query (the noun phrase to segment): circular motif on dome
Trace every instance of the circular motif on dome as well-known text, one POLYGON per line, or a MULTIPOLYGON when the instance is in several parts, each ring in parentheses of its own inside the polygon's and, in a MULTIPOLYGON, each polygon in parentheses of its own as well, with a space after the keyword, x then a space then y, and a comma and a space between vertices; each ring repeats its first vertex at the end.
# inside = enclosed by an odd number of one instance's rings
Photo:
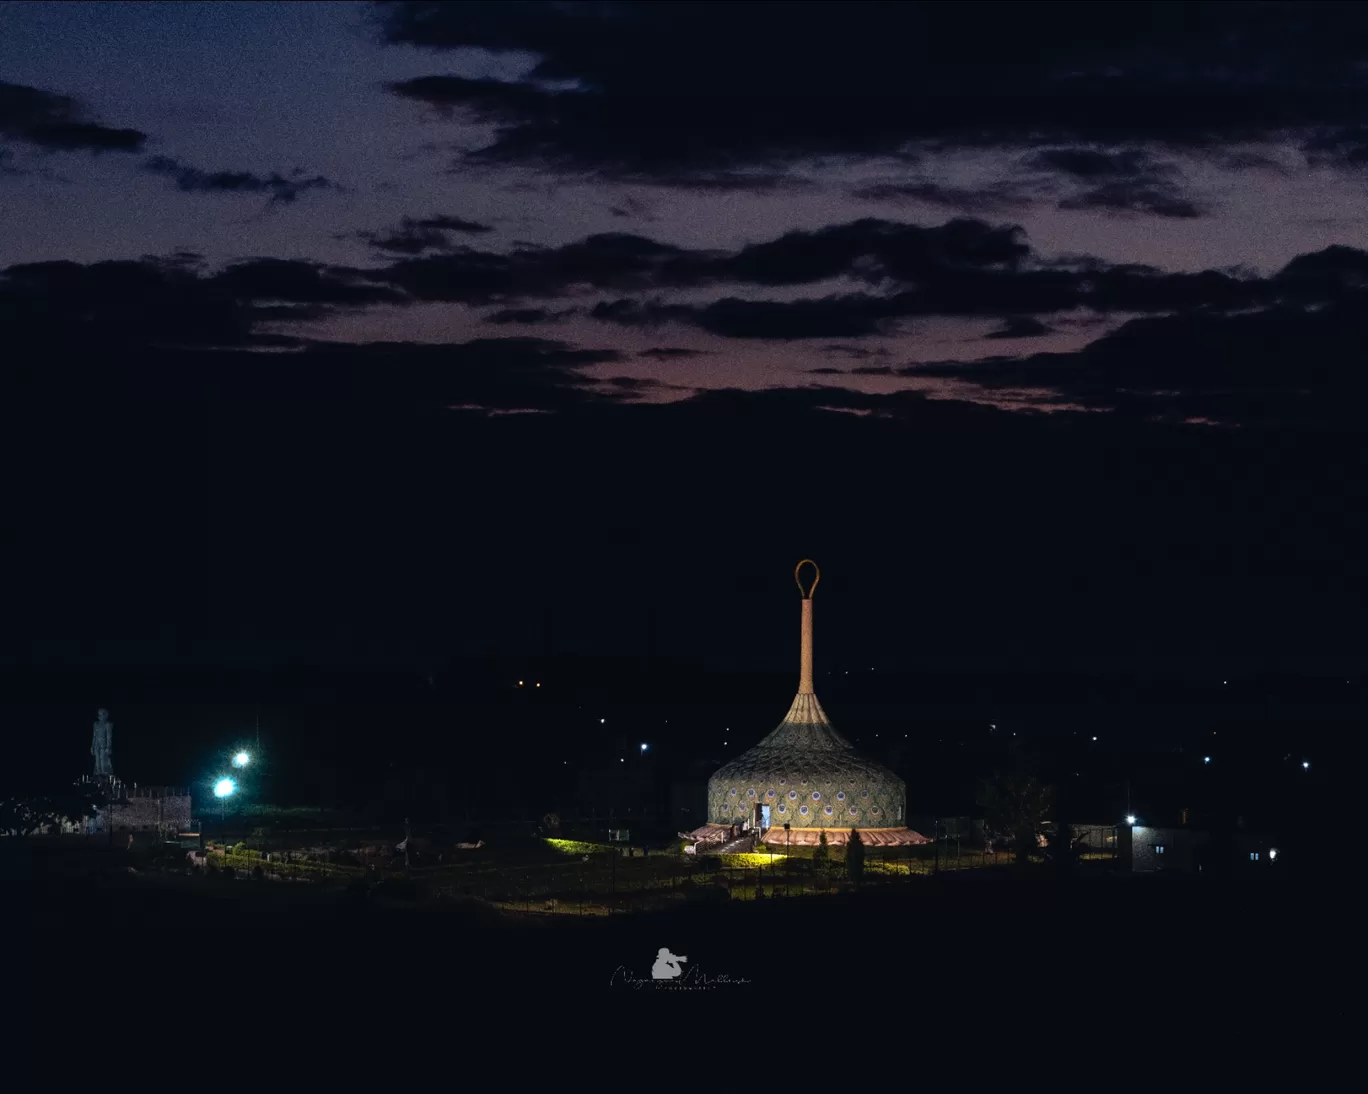
POLYGON ((859 811, 855 806, 851 806, 849 810, 850 816, 855 817, 859 815, 859 811))
POLYGON ((796 800, 798 795, 796 790, 790 790, 788 796, 790 800, 796 800))
POLYGON ((748 798, 753 798, 756 796, 756 792, 754 788, 748 789, 747 794, 748 798))
POLYGON ((877 807, 873 807, 871 810, 872 815, 876 816, 880 815, 880 809, 877 807))
POLYGON ((782 786, 786 785, 786 781, 785 779, 781 779, 779 780, 778 781, 778 785, 782 786))
POLYGON ((746 810, 744 806, 738 803, 736 807, 736 814, 739 816, 743 816, 746 814, 746 810))
POLYGON ((785 804, 780 804, 778 808, 778 813, 783 814, 787 812, 787 808, 785 804))
POLYGON ((868 799, 869 795, 869 790, 863 790, 860 796, 864 799, 868 799))
POLYGON ((775 796, 775 790, 771 789, 766 792, 766 799, 773 799, 775 796))
POLYGON ((737 788, 731 788, 729 792, 730 796, 734 798, 737 796, 737 788))
POLYGON ((812 801, 818 801, 821 799, 821 795, 820 791, 812 791, 812 801))
POLYGON ((802 805, 799 810, 800 814, 806 816, 809 811, 809 807, 806 805, 802 805))
POLYGON ((832 805, 828 805, 824 807, 824 812, 826 816, 832 816, 834 811, 832 805))
POLYGON ((839 791, 837 794, 837 801, 844 801, 846 797, 846 793, 843 791, 839 791))

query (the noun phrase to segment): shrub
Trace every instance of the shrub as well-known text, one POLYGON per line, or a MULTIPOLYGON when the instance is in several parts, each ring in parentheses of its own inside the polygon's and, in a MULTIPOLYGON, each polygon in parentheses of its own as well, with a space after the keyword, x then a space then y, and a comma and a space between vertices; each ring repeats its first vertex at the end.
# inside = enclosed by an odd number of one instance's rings
POLYGON ((824 865, 828 862, 830 855, 830 850, 825 829, 822 829, 819 836, 819 844, 814 850, 812 857, 815 863, 820 866, 824 865))

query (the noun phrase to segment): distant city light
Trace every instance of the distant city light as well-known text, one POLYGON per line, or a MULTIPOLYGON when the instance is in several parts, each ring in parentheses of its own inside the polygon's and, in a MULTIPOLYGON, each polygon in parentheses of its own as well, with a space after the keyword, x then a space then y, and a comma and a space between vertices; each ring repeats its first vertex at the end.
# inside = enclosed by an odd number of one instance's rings
POLYGON ((1095 742, 1096 741, 1098 740, 1098 737, 1094 735, 1091 739, 1095 742))
POLYGON ((539 688, 541 687, 541 683, 536 681, 535 686, 535 687, 539 688))
POLYGON ((1269 853, 1268 851, 1270 861, 1274 861, 1277 857, 1279 852, 1276 848, 1270 848, 1269 853))
POLYGON ((1133 825, 1136 823, 1136 819, 1135 815, 1129 814, 1126 817, 1126 823, 1129 825, 1133 825))
POLYGON ((1203 760, 1204 764, 1211 764, 1211 756, 1204 756, 1203 760))
POLYGON ((648 746, 645 742, 640 745, 640 751, 644 753, 648 750, 648 746))
POLYGON ((602 718, 600 720, 600 724, 604 724, 606 723, 606 719, 602 718))
POLYGON ((620 758, 620 762, 621 762, 625 763, 625 758, 620 758))
POLYGON ((1303 761, 1302 764, 1303 769, 1306 770, 1310 767, 1309 761, 1303 761))
POLYGON ((516 683, 518 687, 523 687, 524 685, 524 681, 520 680, 516 683))
POLYGON ((1223 685, 1228 685, 1228 680, 1223 680, 1223 685))
POLYGON ((240 768, 246 766, 250 761, 250 755, 245 751, 239 751, 233 758, 233 765, 240 768))
POLYGON ((221 799, 232 795, 235 790, 235 784, 233 780, 229 778, 221 778, 214 784, 214 795, 221 799))

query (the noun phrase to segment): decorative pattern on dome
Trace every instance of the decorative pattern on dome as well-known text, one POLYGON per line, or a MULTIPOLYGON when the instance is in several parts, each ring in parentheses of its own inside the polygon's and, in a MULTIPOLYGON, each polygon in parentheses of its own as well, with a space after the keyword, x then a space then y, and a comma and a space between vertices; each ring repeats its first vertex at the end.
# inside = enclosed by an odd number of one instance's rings
MULTIPOLYGON (((833 727, 812 688, 811 594, 803 591, 803 664, 799 690, 783 720, 759 743, 715 772, 708 784, 708 820, 714 823, 730 824, 736 786, 769 787, 764 793, 765 801, 776 802, 778 814, 789 815, 786 802, 798 803, 800 786, 803 799, 824 804, 833 800, 848 805, 851 818, 861 814, 849 801, 857 797, 870 817, 880 818, 872 827, 895 825, 891 818, 905 816, 906 794, 904 782, 890 770, 864 757, 833 727)), ((820 808, 798 807, 810 826, 837 826, 836 811, 825 805, 820 808)))

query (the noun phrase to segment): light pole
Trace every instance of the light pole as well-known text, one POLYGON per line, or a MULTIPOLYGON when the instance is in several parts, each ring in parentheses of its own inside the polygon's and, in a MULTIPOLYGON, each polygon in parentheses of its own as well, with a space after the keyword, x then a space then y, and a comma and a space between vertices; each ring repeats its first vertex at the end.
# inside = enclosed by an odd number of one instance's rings
POLYGON ((222 777, 215 781, 213 790, 215 797, 220 800, 221 808, 221 822, 226 822, 226 807, 227 799, 236 791, 236 785, 233 779, 226 777, 222 777))
POLYGON ((789 822, 785 822, 784 827, 786 835, 786 897, 790 896, 791 864, 791 827, 789 822))

